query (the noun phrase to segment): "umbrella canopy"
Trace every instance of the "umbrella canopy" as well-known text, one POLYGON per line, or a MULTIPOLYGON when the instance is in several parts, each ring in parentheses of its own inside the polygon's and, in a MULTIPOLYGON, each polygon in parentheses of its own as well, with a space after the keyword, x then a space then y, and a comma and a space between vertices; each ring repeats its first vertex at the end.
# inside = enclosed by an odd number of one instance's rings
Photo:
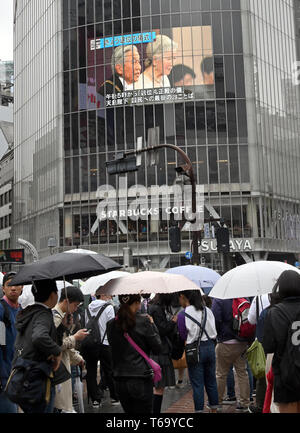
POLYGON ((166 273, 174 274, 183 275, 192 281, 200 287, 201 287, 205 294, 209 294, 209 293, 217 281, 221 276, 215 271, 209 268, 200 266, 192 265, 181 266, 172 268, 167 270, 166 273))
POLYGON ((79 288, 81 289, 83 294, 86 295, 90 295, 95 293, 99 287, 103 286, 109 281, 116 278, 121 278, 125 277, 129 275, 128 272, 116 271, 112 271, 105 274, 92 277, 85 281, 85 283, 79 288))
POLYGON ((70 280, 90 277, 96 275, 118 269, 122 267, 118 263, 102 254, 84 254, 80 253, 74 254, 59 253, 47 257, 33 263, 22 266, 17 274, 11 281, 10 285, 30 284, 34 281, 38 280, 51 279, 55 280, 64 278, 70 280))
POLYGON ((75 249, 64 251, 64 253, 69 253, 90 254, 98 254, 95 251, 84 249, 77 248, 75 249))
POLYGON ((165 293, 173 293, 184 290, 199 290, 202 295, 203 293, 199 286, 184 276, 151 271, 144 271, 133 274, 129 274, 128 276, 111 280, 104 285, 100 291, 100 293, 112 296, 127 294, 136 294, 165 293))
MULTIPOLYGON (((22 294, 18 300, 23 309, 30 305, 34 304, 35 300, 31 290, 32 289, 32 285, 26 285, 23 287, 22 294)), ((60 298, 60 294, 62 290, 64 287, 64 281, 56 281, 56 283, 58 290, 58 299, 60 298)), ((66 287, 68 287, 72 285, 66 281, 65 283, 66 287)))
POLYGON ((257 261, 238 266, 224 274, 216 283, 210 293, 210 297, 222 299, 232 299, 242 297, 254 297, 264 294, 271 293, 274 286, 281 273, 286 270, 293 270, 299 272, 297 268, 286 263, 275 261, 257 261))

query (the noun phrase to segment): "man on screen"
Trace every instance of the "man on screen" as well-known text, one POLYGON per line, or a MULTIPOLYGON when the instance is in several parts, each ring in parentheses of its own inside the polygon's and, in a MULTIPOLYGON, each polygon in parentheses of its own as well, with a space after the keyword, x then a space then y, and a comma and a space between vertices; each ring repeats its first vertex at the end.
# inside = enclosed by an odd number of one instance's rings
POLYGON ((111 63, 112 71, 114 71, 113 75, 100 86, 99 92, 102 96, 110 94, 120 93, 127 90, 127 86, 130 85, 138 80, 141 72, 140 56, 137 47, 133 45, 129 45, 127 46, 120 46, 115 49, 112 56, 111 63))
POLYGON ((194 80, 196 76, 195 72, 189 67, 183 64, 177 64, 173 66, 171 73, 169 77, 171 87, 186 86, 191 86, 194 84, 194 80))

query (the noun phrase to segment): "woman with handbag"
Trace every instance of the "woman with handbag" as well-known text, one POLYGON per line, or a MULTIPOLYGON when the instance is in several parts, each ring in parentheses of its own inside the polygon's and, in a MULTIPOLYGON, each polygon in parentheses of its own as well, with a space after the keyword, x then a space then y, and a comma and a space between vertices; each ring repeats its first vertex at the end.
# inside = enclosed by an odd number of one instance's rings
POLYGON ((208 397, 208 405, 210 412, 217 413, 218 403, 218 396, 216 376, 216 366, 215 345, 214 341, 217 335, 214 316, 211 310, 205 306, 199 291, 193 290, 191 291, 184 291, 179 293, 179 299, 180 303, 185 310, 178 315, 178 328, 182 339, 186 341, 185 351, 190 381, 192 386, 195 409, 195 412, 204 412, 204 386, 208 397))
POLYGON ((150 352, 157 354, 161 352, 161 341, 157 329, 150 316, 138 313, 141 307, 141 297, 138 295, 123 295, 119 296, 120 306, 116 318, 108 322, 107 327, 107 333, 108 339, 112 352, 114 378, 116 383, 116 390, 125 413, 152 413, 153 387, 153 381, 156 373, 155 368, 160 369, 149 357, 150 352))

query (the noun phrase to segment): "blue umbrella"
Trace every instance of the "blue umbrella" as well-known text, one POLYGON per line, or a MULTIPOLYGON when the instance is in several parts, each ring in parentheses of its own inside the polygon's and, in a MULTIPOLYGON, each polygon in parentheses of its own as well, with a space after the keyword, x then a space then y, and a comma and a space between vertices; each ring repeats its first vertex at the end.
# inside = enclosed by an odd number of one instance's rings
POLYGON ((200 266, 192 265, 181 266, 172 268, 167 270, 166 273, 178 274, 183 275, 195 283, 204 290, 203 291, 207 296, 217 281, 221 276, 215 271, 209 268, 200 266))

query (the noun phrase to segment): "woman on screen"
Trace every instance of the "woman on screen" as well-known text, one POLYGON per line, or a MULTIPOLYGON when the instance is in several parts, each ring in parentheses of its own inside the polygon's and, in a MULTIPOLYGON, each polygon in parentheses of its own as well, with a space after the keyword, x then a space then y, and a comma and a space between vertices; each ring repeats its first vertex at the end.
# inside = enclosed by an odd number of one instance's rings
POLYGON ((175 56, 178 45, 166 35, 158 35, 155 41, 148 44, 146 50, 145 70, 140 76, 137 82, 133 84, 133 89, 145 89, 154 88, 171 87, 168 76, 172 69, 175 56))

